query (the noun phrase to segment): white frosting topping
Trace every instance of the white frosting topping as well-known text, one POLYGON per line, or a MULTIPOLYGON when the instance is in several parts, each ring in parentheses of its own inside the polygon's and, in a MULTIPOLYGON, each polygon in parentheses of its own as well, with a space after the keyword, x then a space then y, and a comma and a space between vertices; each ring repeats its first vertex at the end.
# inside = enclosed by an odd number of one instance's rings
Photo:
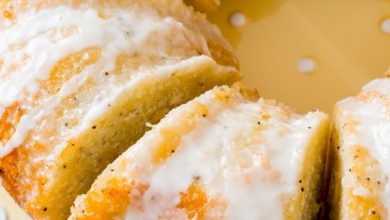
MULTIPOLYGON (((285 109, 271 105, 262 99, 258 103, 242 103, 226 108, 215 103, 209 108, 221 108, 221 112, 217 114, 210 113, 208 117, 198 121, 194 130, 184 136, 180 144, 173 155, 163 164, 152 171, 143 171, 134 177, 138 181, 145 182, 150 185, 143 198, 142 205, 144 212, 130 207, 127 213, 127 219, 133 219, 135 216, 140 219, 156 219, 163 211, 176 206, 180 201, 180 192, 185 192, 194 181, 194 177, 199 177, 200 182, 209 198, 217 198, 227 203, 226 210, 222 213, 225 219, 243 219, 247 220, 256 219, 283 219, 285 201, 297 191, 298 177, 304 153, 310 139, 325 116, 321 113, 313 112, 303 116, 290 113, 286 114, 285 109), (261 114, 265 109, 271 117, 269 120, 261 120, 261 114)), ((144 158, 139 154, 148 155, 147 146, 142 146, 142 140, 129 151, 134 150, 134 158, 144 158)), ((158 127, 170 122, 168 116, 158 127)), ((141 163, 148 163, 152 162, 142 159, 141 163)), ((216 112, 216 109, 211 109, 210 112, 216 112)), ((146 139, 150 136, 152 132, 147 134, 146 139)), ((176 110, 184 110, 183 106, 176 110)))
MULTIPOLYGON (((114 9, 110 14, 109 18, 103 18, 99 16, 97 11, 93 9, 76 9, 69 7, 60 7, 52 9, 43 9, 38 12, 32 11, 19 15, 14 23, 6 28, 0 30, 0 60, 3 64, 0 69, 0 92, 2 96, 0 100, 0 117, 5 109, 17 101, 26 99, 26 94, 30 96, 40 91, 40 81, 47 80, 52 69, 57 62, 68 55, 93 47, 102 49, 101 58, 95 63, 86 68, 81 74, 74 76, 62 86, 59 92, 52 96, 41 94, 45 97, 39 105, 27 110, 27 114, 23 116, 13 136, 5 146, 0 146, 0 157, 4 156, 23 143, 27 135, 35 126, 37 121, 41 120, 43 116, 54 112, 55 107, 59 106, 62 100, 76 92, 91 79, 98 85, 110 84, 105 87, 111 92, 104 91, 100 88, 97 93, 102 92, 91 102, 98 103, 101 107, 110 99, 118 93, 114 84, 115 80, 112 76, 108 84, 104 73, 114 69, 117 56, 122 52, 131 53, 140 51, 145 54, 161 54, 161 56, 176 56, 180 58, 184 53, 190 54, 195 52, 183 52, 178 48, 173 55, 165 48, 167 40, 183 43, 183 49, 193 44, 199 44, 201 52, 208 54, 207 42, 201 34, 191 32, 181 23, 170 17, 161 17, 152 10, 146 11, 135 6, 131 9, 127 10, 114 9), (146 48, 147 43, 159 48, 146 48), (13 64, 19 65, 18 70, 13 70, 13 64)), ((97 112, 101 112, 101 108, 95 108, 99 110, 83 117, 80 129, 87 127, 91 121, 97 117, 97 112)), ((115 82, 125 84, 130 78, 128 77, 115 82)))
MULTIPOLYGON (((351 118, 356 121, 356 132, 345 134, 342 136, 343 145, 347 147, 360 146, 368 148, 371 155, 379 162, 381 170, 384 172, 385 177, 379 177, 385 179, 390 176, 390 95, 390 79, 386 78, 374 80, 364 87, 362 93, 358 96, 362 96, 365 98, 348 98, 338 103, 338 106, 341 107, 340 126, 346 123, 346 118, 351 118)), ((390 184, 387 180, 386 183, 385 192, 380 195, 387 210, 390 210, 390 184)), ((367 197, 369 193, 359 188, 354 190, 354 193, 367 197)))
POLYGON ((356 187, 353 191, 352 193, 354 194, 352 195, 364 197, 368 197, 370 194, 367 188, 366 188, 359 186, 360 187, 356 187))

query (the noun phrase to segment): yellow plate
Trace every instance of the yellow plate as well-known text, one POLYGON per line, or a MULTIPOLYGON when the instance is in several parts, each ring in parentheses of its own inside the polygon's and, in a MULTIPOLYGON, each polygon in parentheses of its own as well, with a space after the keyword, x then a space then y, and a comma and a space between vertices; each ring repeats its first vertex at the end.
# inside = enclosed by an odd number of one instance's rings
MULTIPOLYGON (((300 111, 306 111, 315 108, 330 112, 335 102, 358 91, 360 87, 373 78, 381 76, 387 69, 390 62, 390 0, 222 0, 222 6, 220 11, 209 16, 211 20, 218 24, 226 36, 234 46, 241 63, 242 70, 245 75, 245 83, 250 86, 258 88, 263 96, 285 102, 300 111)), ((27 218, 6 195, 4 191, 0 189, 0 204, 7 209, 9 220, 22 220, 27 218)))
POLYGON ((246 84, 257 88, 263 96, 285 102, 300 111, 307 111, 316 108, 330 112, 335 102, 345 97, 357 93, 362 85, 376 77, 382 76, 390 64, 390 0, 239 0, 222 0, 222 8, 218 13, 210 15, 210 19, 217 23, 234 46, 240 61, 246 84))

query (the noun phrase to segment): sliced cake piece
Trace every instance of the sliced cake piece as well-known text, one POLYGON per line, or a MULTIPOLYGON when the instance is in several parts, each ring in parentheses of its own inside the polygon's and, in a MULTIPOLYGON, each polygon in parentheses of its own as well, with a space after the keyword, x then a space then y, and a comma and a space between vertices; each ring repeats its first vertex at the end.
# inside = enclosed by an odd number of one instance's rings
POLYGON ((335 108, 332 139, 330 158, 331 165, 330 170, 331 174, 330 197, 331 219, 390 219, 390 185, 389 181, 390 169, 390 78, 384 78, 375 80, 366 85, 357 96, 348 98, 342 101, 338 102, 335 108))
POLYGON ((158 124, 134 145, 123 154, 100 175, 87 194, 78 197, 72 210, 71 219, 243 219, 315 219, 319 206, 318 202, 324 169, 324 157, 326 149, 328 125, 328 116, 320 112, 311 112, 306 115, 298 115, 285 106, 275 102, 258 98, 254 92, 237 86, 233 88, 225 87, 215 88, 196 99, 173 110, 158 124))
POLYGON ((36 219, 66 219, 70 212, 70 208, 77 195, 85 193, 100 172, 146 131, 145 122, 157 122, 172 108, 218 85, 230 84, 238 79, 237 63, 231 49, 216 27, 208 23, 204 15, 196 12, 180 0, 131 0, 127 1, 105 0, 19 0, 1 0, 0 5, 0 172, 5 187, 20 205, 36 219))

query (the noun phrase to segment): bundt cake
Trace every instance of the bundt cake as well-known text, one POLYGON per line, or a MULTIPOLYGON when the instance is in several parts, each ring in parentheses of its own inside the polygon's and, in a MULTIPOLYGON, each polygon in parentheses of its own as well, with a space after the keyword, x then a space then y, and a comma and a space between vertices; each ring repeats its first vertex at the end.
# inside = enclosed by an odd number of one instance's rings
POLYGON ((5 188, 26 211, 36 219, 66 219, 70 213, 70 208, 76 196, 88 190, 98 174, 111 162, 147 131, 146 122, 156 123, 172 108, 193 98, 216 85, 230 84, 239 79, 238 65, 230 47, 216 27, 207 22, 205 15, 195 11, 180 0, 1 0, 0 5, 0 172, 5 188))
POLYGON ((383 78, 374 80, 364 87, 357 96, 348 98, 337 103, 335 108, 333 128, 330 151, 330 203, 331 219, 388 219, 390 216, 390 185, 389 181, 390 167, 390 78, 383 78))
POLYGON ((318 201, 323 182, 324 160, 328 138, 328 115, 317 111, 302 115, 295 113, 287 107, 274 101, 261 99, 251 90, 236 85, 231 88, 225 86, 216 88, 173 110, 157 125, 148 124, 152 129, 110 165, 105 170, 96 180, 87 194, 78 197, 72 209, 71 220, 97 219, 154 219, 248 219, 315 219, 319 208, 318 201))

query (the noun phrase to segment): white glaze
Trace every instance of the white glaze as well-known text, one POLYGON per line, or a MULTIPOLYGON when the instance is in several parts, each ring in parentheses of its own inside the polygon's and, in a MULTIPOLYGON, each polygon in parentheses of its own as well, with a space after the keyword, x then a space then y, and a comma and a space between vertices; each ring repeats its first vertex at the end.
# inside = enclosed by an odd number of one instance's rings
POLYGON ((0 207, 0 220, 7 220, 7 216, 5 210, 1 205, 0 207))
POLYGON ((359 186, 360 187, 356 187, 353 191, 352 193, 356 196, 367 197, 371 194, 370 193, 367 188, 366 188, 359 186))
POLYGON ((313 59, 307 58, 303 58, 299 60, 297 66, 298 71, 302 73, 309 73, 314 71, 316 67, 316 63, 313 59))
MULTIPOLYGON (((342 134, 343 146, 347 149, 357 145, 368 148, 371 155, 379 162, 381 171, 383 171, 384 176, 376 177, 386 184, 385 191, 380 195, 387 210, 390 210, 390 183, 384 180, 390 176, 390 105, 389 107, 390 99, 390 79, 386 78, 387 79, 378 79, 371 82, 364 87, 360 96, 367 97, 364 99, 352 98, 348 98, 338 103, 340 110, 339 122, 340 126, 348 122, 347 119, 350 118, 357 121, 356 132, 342 134)), ((370 193, 369 191, 357 190, 357 195, 368 197, 370 193)), ((345 187, 349 187, 351 185, 346 181, 345 187)), ((346 154, 350 151, 346 150, 346 154)))
MULTIPOLYGON (((176 206, 180 199, 180 192, 185 192, 193 182, 195 176, 199 176, 202 184, 209 197, 216 197, 226 201, 228 205, 225 215, 226 219, 283 219, 284 199, 294 194, 297 189, 298 175, 305 148, 321 121, 325 119, 324 113, 312 112, 305 116, 301 116, 290 112, 286 114, 285 109, 272 105, 261 99, 258 103, 241 103, 227 107, 216 102, 209 106, 209 116, 196 122, 196 128, 183 137, 182 141, 173 155, 162 165, 151 171, 143 170, 130 172, 137 172, 134 177, 137 181, 149 183, 150 187, 143 197, 143 211, 130 207, 127 213, 128 220, 135 216, 141 219, 156 219, 163 211, 176 206), (263 112, 267 112, 271 117, 268 121, 260 119, 263 112), (257 124, 259 120, 262 124, 262 128, 257 124)), ((151 131, 126 154, 133 155, 131 161, 142 166, 149 167, 150 159, 145 159, 145 155, 151 155, 148 146, 144 146, 144 141, 159 138, 151 131)), ((155 129, 163 128, 165 124, 178 123, 175 118, 169 116, 155 127, 155 129)), ((187 106, 183 106, 170 113, 173 115, 186 110, 187 106)), ((207 94, 197 100, 206 100, 207 94)))
POLYGON ((235 12, 231 14, 229 20, 230 20, 230 24, 234 27, 240 27, 246 24, 246 19, 245 15, 241 12, 235 12))
POLYGON ((390 19, 388 18, 386 19, 384 19, 381 24, 381 28, 382 32, 386 34, 390 34, 390 19))
MULTIPOLYGON (((117 83, 125 84, 131 79, 122 80, 111 78, 110 83, 106 83, 106 77, 101 73, 113 71, 117 55, 123 51, 127 53, 138 52, 159 54, 163 56, 168 56, 167 45, 168 35, 171 42, 179 42, 183 43, 183 48, 176 51, 174 55, 178 57, 193 53, 184 51, 190 45, 200 45, 198 49, 208 55, 208 49, 206 41, 200 33, 191 32, 178 21, 170 17, 161 18, 152 10, 138 9, 135 5, 131 11, 119 10, 114 10, 111 17, 107 19, 99 17, 97 11, 92 9, 75 9, 68 7, 60 7, 53 9, 45 9, 38 12, 32 11, 19 16, 17 21, 10 27, 0 31, 0 54, 4 64, 0 72, 0 77, 4 77, 11 63, 21 63, 24 56, 29 58, 19 70, 0 81, 0 113, 3 113, 5 108, 16 101, 23 99, 26 93, 33 94, 41 90, 37 80, 46 80, 53 66, 61 59, 73 53, 92 47, 104 48, 99 61, 65 83, 57 94, 47 97, 40 104, 23 116, 16 129, 15 133, 6 145, 0 148, 0 157, 4 156, 23 143, 27 134, 34 128, 36 122, 44 116, 53 112, 54 108, 60 105, 61 101, 71 94, 76 92, 88 80, 92 79, 98 85, 102 84, 106 91, 101 88, 95 89, 98 95, 88 102, 84 100, 79 100, 88 104, 82 111, 87 115, 82 117, 80 128, 73 130, 73 134, 78 133, 82 129, 89 127, 91 122, 99 116, 104 109, 103 108, 109 101, 119 93, 121 86, 112 84, 117 83), (63 35, 59 30, 67 28, 73 30, 71 34, 63 35), (145 49, 147 44, 157 48, 145 49), (12 49, 14 45, 18 45, 18 49, 12 49), (91 103, 97 104, 91 109, 91 103)), ((84 95, 85 100, 92 97, 84 95)), ((151 70, 145 70, 146 74, 151 70)))

